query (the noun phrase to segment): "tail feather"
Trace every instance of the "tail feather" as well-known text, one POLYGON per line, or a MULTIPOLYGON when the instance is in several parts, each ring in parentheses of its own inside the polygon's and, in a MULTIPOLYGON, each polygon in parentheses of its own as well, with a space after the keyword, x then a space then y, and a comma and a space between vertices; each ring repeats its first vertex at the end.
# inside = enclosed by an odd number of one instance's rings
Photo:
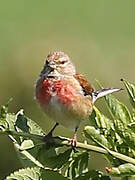
POLYGON ((93 92, 92 95, 92 101, 94 104, 96 100, 101 97, 105 96, 114 92, 117 92, 123 90, 121 87, 121 89, 115 88, 103 88, 105 89, 98 90, 93 92))

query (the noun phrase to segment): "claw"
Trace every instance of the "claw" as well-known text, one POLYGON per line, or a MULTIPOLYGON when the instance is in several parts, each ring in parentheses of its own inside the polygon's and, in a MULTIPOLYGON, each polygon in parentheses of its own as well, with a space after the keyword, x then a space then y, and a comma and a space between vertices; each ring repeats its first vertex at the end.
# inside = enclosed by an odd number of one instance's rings
POLYGON ((52 141, 53 134, 52 136, 54 129, 55 131, 55 128, 60 124, 56 123, 53 128, 52 128, 48 134, 43 137, 43 141, 47 143, 51 142, 49 143, 53 142, 52 141))
POLYGON ((52 133, 49 133, 43 137, 43 141, 47 143, 48 142, 50 142, 53 136, 52 137, 52 133))
POLYGON ((73 137, 70 141, 71 143, 71 145, 74 149, 76 147, 77 143, 77 138, 73 137))
POLYGON ((70 142, 73 149, 75 149, 75 148, 77 144, 77 131, 78 127, 77 129, 76 127, 74 135, 72 139, 70 139, 70 142))

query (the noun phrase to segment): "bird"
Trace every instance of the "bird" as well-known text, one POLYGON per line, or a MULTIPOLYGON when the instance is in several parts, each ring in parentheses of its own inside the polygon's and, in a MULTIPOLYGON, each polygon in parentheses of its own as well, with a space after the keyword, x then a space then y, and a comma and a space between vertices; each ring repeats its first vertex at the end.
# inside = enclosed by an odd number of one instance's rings
POLYGON ((41 72, 36 82, 35 89, 35 95, 38 102, 45 113, 48 117, 56 122, 54 126, 50 131, 44 138, 52 137, 53 130, 60 124, 65 127, 73 131, 74 131, 74 135, 71 141, 71 145, 75 148, 77 141, 77 131, 80 125, 83 121, 88 119, 91 114, 93 110, 93 105, 97 99, 106 95, 115 92, 119 91, 122 89, 114 88, 108 88, 97 90, 95 90, 91 84, 84 75, 77 73, 75 66, 71 59, 68 55, 61 51, 57 51, 53 52, 50 52, 45 59, 45 63, 41 72))

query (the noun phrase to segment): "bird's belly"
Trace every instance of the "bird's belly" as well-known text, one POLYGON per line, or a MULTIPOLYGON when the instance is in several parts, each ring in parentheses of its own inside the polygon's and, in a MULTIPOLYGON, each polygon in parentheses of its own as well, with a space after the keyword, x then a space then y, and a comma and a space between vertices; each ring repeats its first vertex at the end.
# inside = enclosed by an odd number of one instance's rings
POLYGON ((88 119, 89 115, 91 112, 92 111, 90 107, 88 106, 83 107, 83 105, 81 103, 77 102, 67 105, 69 104, 62 104, 57 96, 53 96, 55 97, 52 97, 49 105, 48 112, 47 111, 46 115, 47 113, 50 118, 59 123, 63 126, 69 129, 74 130, 75 130, 75 128, 79 127, 80 123, 84 120, 88 119), (81 107, 81 111, 80 109, 81 107))
POLYGON ((55 97, 52 97, 46 113, 46 115, 47 113, 49 117, 63 126, 72 130, 73 130, 77 127, 79 126, 81 119, 81 117, 78 117, 73 111, 72 107, 70 107, 70 106, 66 104, 62 104, 59 100, 57 96, 53 96, 55 97))

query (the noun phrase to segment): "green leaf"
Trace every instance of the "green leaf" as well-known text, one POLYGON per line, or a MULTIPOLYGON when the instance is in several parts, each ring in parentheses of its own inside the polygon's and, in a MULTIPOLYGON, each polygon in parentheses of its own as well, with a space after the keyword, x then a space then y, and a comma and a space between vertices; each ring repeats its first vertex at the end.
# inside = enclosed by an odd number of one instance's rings
POLYGON ((7 120, 8 113, 8 109, 9 103, 10 103, 12 99, 9 99, 9 100, 5 105, 1 106, 0 113, 0 130, 4 130, 8 129, 8 124, 6 120, 7 120))
POLYGON ((92 126, 90 131, 90 128, 88 133, 85 133, 87 137, 92 139, 99 144, 99 143, 105 146, 114 150, 117 150, 117 147, 123 143, 123 139, 121 138, 119 134, 120 130, 115 125, 115 120, 110 119, 108 118, 95 107, 94 108, 92 115, 90 117, 90 121, 96 128, 95 130, 92 126), (89 136, 88 134, 89 132, 89 136))
POLYGON ((46 167, 47 167, 55 169, 55 168, 59 169, 67 163, 70 157, 72 150, 71 148, 64 151, 65 152, 60 153, 57 155, 54 150, 54 148, 49 148, 51 149, 41 149, 39 153, 38 154, 38 160, 46 167))
POLYGON ((6 104, 2 106, 1 105, 0 114, 0 118, 5 118, 8 112, 8 108, 9 104, 12 100, 12 98, 10 98, 6 104))
MULTIPOLYGON (((18 144, 18 146, 15 146, 17 154, 20 160, 24 167, 29 166, 33 166, 34 164, 31 159, 28 159, 25 155, 24 151, 22 151, 27 149, 27 151, 33 158, 34 159, 38 159, 38 154, 41 149, 45 147, 43 147, 43 142, 37 140, 29 139, 20 136, 18 139, 18 137, 14 137, 18 144)), ((24 115, 24 114, 23 110, 21 110, 15 115, 15 119, 14 117, 13 122, 11 118, 9 118, 8 122, 10 125, 10 130, 11 128, 11 121, 12 123, 12 131, 14 128, 14 131, 28 133, 39 135, 43 135, 44 133, 42 129, 33 121, 24 115)))
POLYGON ((111 180, 109 176, 103 175, 104 174, 100 171, 95 170, 91 170, 85 173, 83 173, 78 177, 73 179, 76 180, 111 180))
POLYGON ((4 130, 8 128, 8 125, 6 121, 5 120, 1 120, 0 118, 0 130, 4 131, 4 130))
POLYGON ((13 173, 4 180, 25 180, 23 179, 28 180, 53 180, 51 179, 60 180, 64 180, 68 179, 64 177, 57 172, 47 169, 41 169, 37 167, 28 168, 30 167, 23 169, 21 169, 13 173))
POLYGON ((41 173, 41 180, 67 180, 69 179, 65 177, 60 174, 56 171, 48 170, 42 170, 41 173))
POLYGON ((135 85, 130 83, 127 81, 123 79, 122 80, 122 81, 124 84, 127 90, 129 97, 130 102, 134 109, 135 107, 135 85))
MULTIPOLYGON (((114 128, 111 127, 113 126, 107 127, 109 128, 105 130, 105 132, 102 130, 104 129, 96 129, 92 126, 86 126, 84 130, 84 132, 85 136, 89 139, 92 139, 95 143, 104 148, 107 148, 113 150, 118 151, 119 145, 120 147, 123 142, 123 141, 119 135, 117 133, 114 128), (104 133, 104 135, 102 134, 104 133)), ((109 162, 113 165, 120 165, 121 161, 120 160, 113 157, 109 154, 108 154, 104 156, 107 158, 105 159, 109 160, 109 162)), ((102 115, 98 110, 96 113, 98 112, 98 119, 99 117, 98 121, 100 121, 100 115, 102 118, 102 121, 105 120, 106 120, 106 116, 104 120, 104 116, 102 116, 102 115)), ((127 150, 126 148, 126 152, 128 152, 127 150)), ((97 118, 96 116, 95 118, 97 118)))
POLYGON ((133 164, 127 163, 125 164, 123 164, 117 167, 107 168, 106 169, 109 174, 109 175, 114 176, 128 176, 135 175, 135 166, 133 164))
POLYGON ((128 124, 128 128, 130 128, 134 133, 135 131, 135 122, 128 124))
MULTIPOLYGON (((21 150, 27 150, 28 153, 33 157, 32 159, 35 159, 40 163, 44 166, 50 168, 61 168, 68 160, 70 156, 71 150, 71 149, 59 154, 58 155, 55 147, 46 147, 43 142, 32 140, 24 138, 20 138, 20 141, 17 141, 20 145, 19 149, 17 151, 19 157, 21 161, 24 166, 33 166, 35 161, 31 162, 31 159, 28 159, 25 155, 24 151, 21 150)), ((18 132, 33 133, 31 134, 43 135, 43 130, 33 121, 28 118, 24 115, 23 111, 19 111, 21 112, 17 113, 17 116, 15 124, 15 128, 18 132)))
POLYGON ((130 148, 129 147, 133 149, 134 151, 135 149, 135 145, 134 147, 135 143, 135 132, 129 128, 126 128, 124 132, 121 132, 120 130, 119 134, 121 137, 122 139, 123 137, 123 140, 125 147, 124 146, 125 152, 120 152, 126 154, 127 154, 127 156, 129 151, 126 150, 130 148))
MULTIPOLYGON (((48 147, 48 146, 44 144, 43 140, 31 139, 29 139, 25 137, 20 136, 20 137, 15 136, 11 138, 13 140, 17 154, 20 160, 24 167, 31 166, 29 167, 39 164, 41 168, 44 164, 45 167, 52 168, 61 168, 68 160, 70 156, 71 150, 71 149, 59 154, 56 153, 57 151, 55 147, 48 147)), ((8 125, 8 130, 11 131, 15 131, 21 133, 33 134, 43 136, 44 134, 43 130, 33 121, 24 115, 24 114, 23 110, 20 110, 16 115, 14 114, 8 113, 6 116, 6 122, 8 125)))
POLYGON ((102 114, 104 113, 102 113, 94 106, 93 112, 92 113, 89 117, 90 123, 96 127, 103 130, 108 130, 113 129, 114 131, 114 124, 112 120, 108 118, 104 115, 102 114))
POLYGON ((70 177, 68 178, 72 179, 80 175, 80 174, 88 171, 88 165, 89 155, 87 151, 78 152, 80 151, 77 152, 72 154, 71 158, 69 162, 68 167, 65 173, 67 177, 70 177))
POLYGON ((111 114, 115 121, 114 120, 115 125, 121 129, 121 130, 130 123, 132 122, 132 118, 130 113, 127 107, 119 101, 113 96, 111 95, 109 95, 105 97, 105 99, 107 103, 109 109, 111 113, 111 114))
POLYGON ((16 131, 15 126, 16 120, 17 118, 15 114, 8 113, 6 116, 6 121, 8 125, 8 130, 11 131, 16 131))
POLYGON ((112 137, 115 138, 112 144, 114 144, 115 150, 121 153, 126 154, 128 155, 131 150, 130 148, 133 148, 131 149, 135 150, 134 146, 135 140, 135 133, 129 128, 129 124, 132 124, 133 122, 133 120, 129 111, 125 105, 120 102, 114 97, 111 95, 105 97, 107 103, 110 111, 114 119, 114 124, 115 136, 112 137))
POLYGON ((29 180, 34 179, 35 180, 39 180, 40 174, 40 168, 36 167, 31 168, 27 167, 29 168, 21 169, 20 170, 13 172, 15 173, 11 173, 10 176, 6 177, 6 179, 4 180, 22 180, 26 179, 29 180))
MULTIPOLYGON (((43 141, 35 139, 29 139, 21 136, 19 137, 10 135, 11 140, 13 140, 17 154, 20 160, 24 167, 31 166, 35 165, 36 160, 38 160, 40 153, 40 157, 41 159, 41 154, 40 152, 42 148, 44 151, 44 152, 46 151, 43 141)), ((33 121, 24 115, 23 109, 16 114, 17 115, 9 113, 6 116, 6 122, 8 125, 8 126, 7 130, 12 131, 14 131, 22 133, 29 133, 37 135, 42 135, 43 137, 44 133, 43 130, 33 121)), ((53 149, 53 154, 57 155, 56 154, 56 150, 54 149, 53 149)), ((50 150, 50 154, 52 154, 52 150, 51 152, 50 150)), ((42 156, 44 156, 43 154, 42 152, 42 156)), ((39 163, 40 165, 40 162, 39 163)))
POLYGON ((114 150, 115 146, 114 148, 114 142, 116 142, 117 140, 117 142, 121 140, 116 138, 119 136, 117 136, 114 125, 114 120, 110 119, 107 117, 102 113, 94 106, 93 112, 92 113, 90 117, 89 118, 91 124, 95 127, 97 128, 101 135, 102 135, 106 138, 108 142, 111 146, 111 148, 112 146, 114 150))
POLYGON ((86 126, 84 129, 84 133, 87 138, 91 139, 98 144, 102 146, 104 146, 108 148, 112 148, 111 147, 107 140, 104 136, 105 135, 100 134, 100 132, 97 128, 96 130, 93 126, 86 126))
POLYGON ((21 148, 20 146, 21 150, 25 150, 30 149, 34 147, 33 141, 31 140, 24 140, 21 144, 21 148))
POLYGON ((30 133, 38 135, 44 135, 44 132, 39 125, 24 115, 24 114, 23 110, 21 110, 17 113, 16 118, 15 127, 18 132, 23 132, 30 133))

